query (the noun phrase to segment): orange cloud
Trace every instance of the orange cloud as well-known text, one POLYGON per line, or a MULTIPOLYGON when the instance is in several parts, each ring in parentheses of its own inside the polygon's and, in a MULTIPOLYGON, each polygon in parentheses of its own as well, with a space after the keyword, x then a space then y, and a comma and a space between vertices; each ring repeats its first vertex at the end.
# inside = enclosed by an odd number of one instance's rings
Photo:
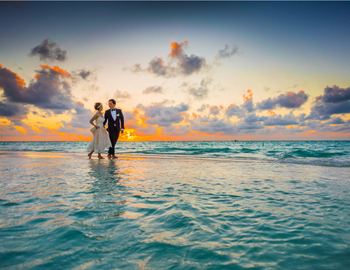
POLYGON ((27 133, 26 131, 23 127, 17 126, 13 126, 24 135, 27 133))
MULTIPOLYGON (((26 87, 25 86, 25 82, 24 79, 23 79, 16 73, 10 70, 5 68, 7 70, 11 73, 15 75, 16 79, 15 78, 17 86, 21 87, 22 88, 26 87)), ((4 67, 1 64, 0 63, 0 68, 4 67)))
POLYGON ((247 100, 252 100, 253 98, 253 93, 251 89, 248 89, 247 91, 247 95, 245 94, 243 94, 243 99, 245 103, 247 100))
POLYGON ((233 102, 231 105, 229 105, 227 109, 228 109, 235 105, 233 102))
POLYGON ((49 67, 51 66, 47 65, 40 64, 40 68, 41 67, 44 69, 46 69, 53 73, 57 75, 59 75, 63 77, 71 77, 70 73, 65 70, 62 69, 57 66, 49 67))
POLYGON ((272 116, 276 116, 276 113, 272 111, 268 110, 267 113, 268 115, 272 116))
MULTIPOLYGON (((289 91, 289 93, 288 91, 286 95, 293 97, 293 96, 298 95, 296 93, 289 91)), ((305 91, 301 90, 297 93, 304 93, 305 95, 305 91)))
POLYGON ((169 56, 174 58, 179 57, 182 53, 183 55, 183 47, 187 46, 189 41, 185 40, 181 43, 173 42, 171 44, 171 54, 170 52, 169 56))

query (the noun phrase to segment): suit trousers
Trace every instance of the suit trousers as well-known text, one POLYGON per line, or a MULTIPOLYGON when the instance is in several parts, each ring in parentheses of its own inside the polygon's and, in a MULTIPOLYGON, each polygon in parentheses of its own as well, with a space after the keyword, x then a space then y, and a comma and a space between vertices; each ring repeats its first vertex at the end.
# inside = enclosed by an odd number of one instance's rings
POLYGON ((120 130, 116 127, 115 127, 111 130, 109 130, 109 135, 112 146, 112 147, 109 148, 108 154, 113 155, 115 154, 115 146, 117 141, 119 137, 120 130))

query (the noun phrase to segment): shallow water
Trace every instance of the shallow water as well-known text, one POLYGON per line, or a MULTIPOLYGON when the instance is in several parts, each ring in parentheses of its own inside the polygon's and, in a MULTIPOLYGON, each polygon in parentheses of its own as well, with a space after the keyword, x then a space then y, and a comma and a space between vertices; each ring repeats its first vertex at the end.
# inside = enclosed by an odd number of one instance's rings
POLYGON ((88 160, 85 156, 60 153, 12 152, 0 152, 0 183, 0 269, 235 269, 350 269, 350 168, 326 167, 250 160, 238 161, 190 158, 150 157, 123 157, 117 160, 88 160))
MULTIPOLYGON (((118 142, 116 146, 116 153, 123 155, 153 156, 174 157, 190 157, 223 159, 236 160, 257 160, 269 162, 280 163, 305 164, 319 166, 350 167, 350 141, 236 141, 172 141, 165 141, 163 142, 118 142)), ((89 142, 0 142, 0 151, 15 151, 20 152, 27 151, 54 152, 74 154, 85 154, 89 142)), ((107 155, 107 148, 105 152, 107 155)))

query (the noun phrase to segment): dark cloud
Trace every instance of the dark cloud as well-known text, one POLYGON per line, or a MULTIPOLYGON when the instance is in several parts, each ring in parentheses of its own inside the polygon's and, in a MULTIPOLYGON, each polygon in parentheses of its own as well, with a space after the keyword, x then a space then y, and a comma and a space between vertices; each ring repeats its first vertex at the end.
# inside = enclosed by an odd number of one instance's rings
POLYGON ((238 53, 238 47, 237 45, 233 45, 231 50, 230 47, 226 44, 224 48, 225 49, 220 49, 218 52, 217 56, 216 57, 217 59, 224 58, 228 58, 238 53))
POLYGON ((66 71, 59 68, 58 66, 52 67, 45 65, 40 65, 42 69, 36 71, 37 73, 34 80, 26 87, 24 80, 20 78, 17 74, 7 69, 0 66, 0 86, 4 91, 3 96, 7 97, 7 100, 14 103, 31 104, 39 108, 52 110, 56 113, 62 113, 62 112, 73 108, 74 102, 72 99, 72 95, 69 83, 65 80, 70 79, 71 75, 66 71))
POLYGON ((173 42, 171 44, 172 49, 170 54, 169 55, 171 58, 177 61, 180 72, 184 75, 189 75, 193 73, 198 72, 206 65, 206 59, 192 54, 189 57, 186 53, 185 55, 183 48, 188 46, 188 42, 186 39, 185 41, 181 43, 173 42))
POLYGON ((81 70, 77 72, 77 76, 78 75, 85 80, 89 77, 91 76, 92 72, 88 70, 82 69, 81 70))
POLYGON ((157 57, 150 61, 149 66, 147 69, 147 71, 155 74, 161 76, 170 77, 175 76, 175 68, 173 67, 169 64, 166 65, 162 58, 157 58, 157 57))
POLYGON ((350 88, 339 88, 337 85, 332 87, 326 87, 324 90, 324 94, 317 97, 311 109, 311 112, 307 119, 314 119, 325 120, 330 119, 331 115, 336 114, 341 114, 350 113, 350 88))
POLYGON ((192 54, 188 55, 184 52, 183 48, 187 46, 189 42, 185 41, 181 43, 173 42, 171 44, 171 51, 169 55, 170 58, 173 63, 175 62, 175 66, 172 65, 172 63, 165 63, 162 57, 154 57, 149 63, 147 68, 143 69, 139 63, 130 68, 123 68, 123 70, 129 70, 135 73, 140 72, 149 72, 154 74, 158 76, 163 76, 168 78, 173 77, 180 75, 187 76, 199 72, 202 68, 206 66, 206 62, 205 58, 192 54))
POLYGON ((1 102, 0 100, 0 116, 6 117, 11 118, 9 117, 23 116, 27 114, 28 113, 28 109, 24 106, 21 104, 16 104, 8 102, 1 102))
POLYGON ((337 125, 346 123, 344 120, 339 117, 334 117, 336 118, 332 118, 331 121, 330 121, 326 124, 332 124, 337 125))
POLYGON ((29 56, 34 56, 38 55, 40 58, 40 60, 46 60, 55 61, 53 60, 61 61, 65 61, 67 58, 67 53, 65 50, 61 50, 60 46, 56 43, 48 39, 45 39, 41 44, 33 48, 29 54, 29 56))
POLYGON ((335 114, 339 114, 350 113, 350 102, 348 101, 343 101, 345 102, 337 103, 331 103, 315 102, 314 106, 311 108, 311 112, 310 116, 313 116, 313 118, 324 119, 322 120, 329 119, 331 115, 335 114))
POLYGON ((147 87, 143 92, 143 94, 152 94, 150 93, 160 94, 164 93, 163 88, 160 86, 150 86, 152 87, 147 87))
POLYGON ((193 55, 188 56, 184 54, 178 59, 179 61, 179 65, 181 68, 182 73, 185 75, 189 75, 195 72, 198 72, 204 65, 205 67, 205 59, 201 57, 193 55))
POLYGON ((298 108, 306 102, 308 98, 308 95, 303 91, 301 90, 297 93, 291 92, 285 93, 287 94, 282 94, 275 98, 269 98, 258 103, 257 104, 257 108, 260 110, 271 110, 276 108, 277 106, 292 109, 298 108))
POLYGON ((340 88, 336 85, 332 87, 326 87, 324 90, 324 94, 321 96, 317 97, 317 100, 319 100, 323 102, 324 103, 331 103, 335 104, 338 103, 342 103, 350 100, 350 87, 345 89, 346 88, 340 88))

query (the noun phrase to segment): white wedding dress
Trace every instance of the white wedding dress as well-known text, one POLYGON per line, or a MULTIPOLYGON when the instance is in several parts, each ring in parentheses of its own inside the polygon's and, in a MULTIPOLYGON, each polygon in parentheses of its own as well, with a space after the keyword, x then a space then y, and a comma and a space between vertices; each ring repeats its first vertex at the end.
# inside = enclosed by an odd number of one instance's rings
POLYGON ((88 147, 88 151, 90 152, 94 150, 94 151, 98 151, 98 153, 103 153, 106 148, 112 146, 110 140, 109 136, 106 130, 103 125, 104 118, 100 116, 96 119, 96 126, 100 127, 98 128, 93 127, 89 130, 93 133, 93 139, 90 143, 88 147))

